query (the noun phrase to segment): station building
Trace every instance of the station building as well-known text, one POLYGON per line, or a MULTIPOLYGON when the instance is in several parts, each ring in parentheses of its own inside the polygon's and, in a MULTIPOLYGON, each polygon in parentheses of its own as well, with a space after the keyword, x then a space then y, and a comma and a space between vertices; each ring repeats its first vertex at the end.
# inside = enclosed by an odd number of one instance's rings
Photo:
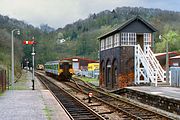
POLYGON ((180 67, 180 55, 175 56, 171 57, 170 58, 170 66, 173 67, 180 67))
MULTIPOLYGON (((157 59, 163 68, 166 69, 166 54, 168 53, 164 52, 166 53, 156 53, 154 54, 157 59)), ((172 52, 168 52, 169 60, 169 67, 172 66, 171 63, 171 57, 177 56, 177 52, 173 52, 175 51, 172 52)))
POLYGON ((76 56, 75 57, 65 58, 62 60, 68 60, 72 61, 72 67, 75 72, 75 73, 79 73, 79 71, 87 71, 88 69, 88 65, 89 63, 93 63, 97 61, 95 60, 94 60, 87 58, 76 56))
POLYGON ((157 81, 165 82, 164 77, 164 72, 162 69, 157 67, 161 67, 159 63, 156 63, 157 59, 155 58, 151 49, 154 43, 154 39, 155 33, 157 30, 151 25, 139 16, 136 16, 120 26, 114 30, 103 35, 98 38, 100 43, 100 87, 106 88, 109 89, 114 89, 121 88, 135 84, 152 83, 156 86, 157 86, 157 81))
POLYGON ((88 73, 89 77, 94 78, 99 78, 99 62, 95 62, 97 63, 89 63, 88 66, 88 73))

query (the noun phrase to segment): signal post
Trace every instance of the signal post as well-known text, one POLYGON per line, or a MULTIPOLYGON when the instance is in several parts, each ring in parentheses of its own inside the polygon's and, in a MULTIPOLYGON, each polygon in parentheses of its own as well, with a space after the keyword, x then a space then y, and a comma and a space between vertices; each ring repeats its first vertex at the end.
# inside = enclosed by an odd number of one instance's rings
POLYGON ((32 45, 32 54, 31 52, 32 58, 32 90, 35 90, 34 85, 34 58, 35 54, 34 49, 34 45, 37 43, 34 41, 34 37, 33 36, 32 41, 23 41, 23 44, 28 45, 32 45))

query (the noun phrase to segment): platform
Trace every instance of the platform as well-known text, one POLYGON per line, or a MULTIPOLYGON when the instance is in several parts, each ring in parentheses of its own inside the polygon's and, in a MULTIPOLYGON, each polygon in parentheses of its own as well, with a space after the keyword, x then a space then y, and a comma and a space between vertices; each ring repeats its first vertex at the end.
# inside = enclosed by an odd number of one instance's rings
POLYGON ((48 119, 55 120, 59 119, 64 120, 71 120, 63 109, 58 103, 53 96, 48 90, 43 87, 36 77, 35 78, 35 90, 31 90, 32 88, 32 84, 31 79, 32 75, 31 72, 29 72, 23 71, 23 74, 21 78, 15 84, 15 86, 13 90, 8 90, 0 96, 0 120, 50 120, 48 119))
POLYGON ((137 91, 144 92, 149 94, 156 95, 172 99, 179 100, 180 102, 180 88, 172 87, 160 87, 146 86, 140 86, 138 87, 126 87, 129 89, 135 90, 137 91))
POLYGON ((136 86, 132 87, 128 87, 112 92, 122 96, 129 98, 135 101, 137 101, 144 104, 152 106, 156 108, 158 108, 177 115, 180 116, 180 88, 170 87, 162 87, 144 86, 136 86))

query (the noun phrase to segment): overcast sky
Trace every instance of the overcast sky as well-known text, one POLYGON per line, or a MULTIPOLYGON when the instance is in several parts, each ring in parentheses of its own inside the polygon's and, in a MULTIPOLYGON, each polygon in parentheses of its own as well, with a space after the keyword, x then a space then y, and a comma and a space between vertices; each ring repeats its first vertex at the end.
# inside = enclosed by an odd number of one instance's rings
POLYGON ((169 10, 180 11, 180 0, 0 0, 0 14, 3 15, 7 15, 11 18, 15 18, 19 20, 22 20, 29 24, 31 24, 37 27, 41 24, 47 24, 52 27, 56 28, 63 27, 67 24, 73 23, 79 19, 83 19, 88 17, 90 13, 97 13, 104 10, 111 10, 117 7, 128 6, 136 7, 155 8, 159 8, 165 10, 169 10))

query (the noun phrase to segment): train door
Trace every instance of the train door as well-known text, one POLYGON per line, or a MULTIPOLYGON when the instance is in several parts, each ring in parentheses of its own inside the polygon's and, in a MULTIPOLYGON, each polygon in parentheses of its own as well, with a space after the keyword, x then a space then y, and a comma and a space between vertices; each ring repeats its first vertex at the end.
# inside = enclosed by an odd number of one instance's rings
POLYGON ((63 64, 63 72, 65 73, 69 72, 69 66, 67 62, 66 62, 64 63, 63 64))

